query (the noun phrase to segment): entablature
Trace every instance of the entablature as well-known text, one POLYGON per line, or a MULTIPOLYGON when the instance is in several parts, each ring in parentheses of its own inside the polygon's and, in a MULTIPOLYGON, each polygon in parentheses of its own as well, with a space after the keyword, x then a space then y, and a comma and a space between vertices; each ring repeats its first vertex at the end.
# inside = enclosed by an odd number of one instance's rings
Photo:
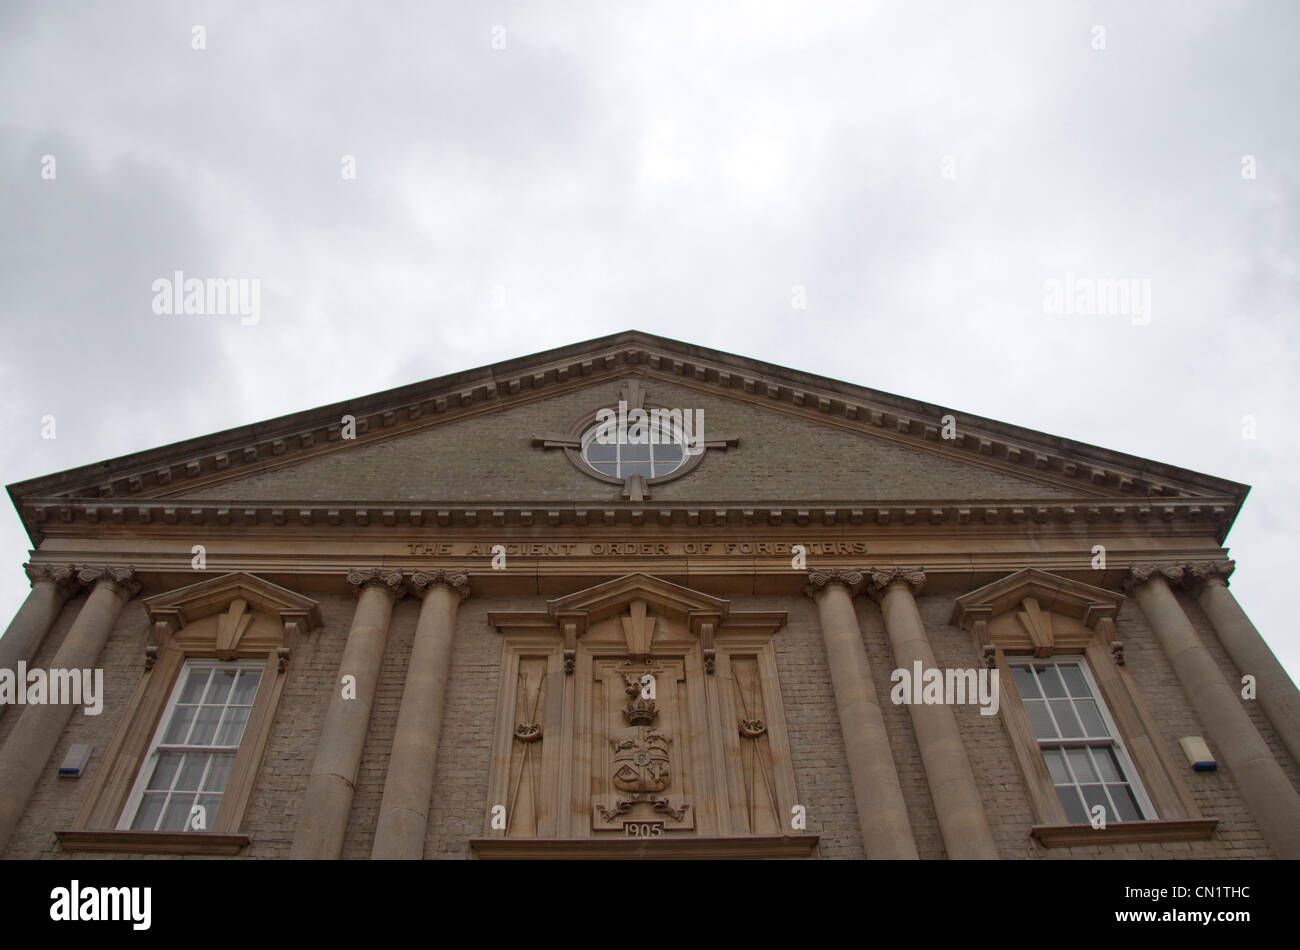
POLYGON ((33 498, 22 502, 21 513, 43 538, 68 531, 85 532, 85 526, 144 526, 161 529, 171 526, 235 527, 243 530, 272 528, 359 529, 622 527, 743 527, 866 526, 913 531, 947 529, 963 531, 1042 529, 1102 525, 1165 533, 1194 530, 1223 537, 1236 510, 1234 501, 1226 497, 1169 500, 1083 497, 1076 499, 970 502, 889 502, 675 503, 599 503, 559 504, 552 502, 478 505, 400 502, 241 502, 84 498, 33 498))

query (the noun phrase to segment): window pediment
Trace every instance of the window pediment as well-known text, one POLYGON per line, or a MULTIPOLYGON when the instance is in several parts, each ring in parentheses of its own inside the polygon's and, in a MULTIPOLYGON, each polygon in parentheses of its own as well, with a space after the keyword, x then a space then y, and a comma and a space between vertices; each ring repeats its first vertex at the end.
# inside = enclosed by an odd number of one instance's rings
POLYGON ((553 617, 582 613, 593 621, 622 612, 633 600, 642 600, 662 611, 685 618, 695 613, 715 616, 720 620, 726 617, 730 602, 644 573, 633 573, 548 601, 547 614, 553 617))
POLYGON ((190 655, 210 654, 222 659, 233 659, 239 656, 261 656, 275 650, 291 648, 296 637, 321 626, 320 610, 315 601, 248 573, 236 572, 144 599, 144 605, 154 628, 153 653, 172 642, 190 655))
POLYGON ((1115 639, 1114 620, 1124 600, 1124 595, 1031 568, 1019 571, 957 598, 950 620, 951 624, 976 635, 981 644, 1015 652, 1031 650, 1038 656, 1045 657, 1055 652, 1083 651, 1099 634, 1107 643, 1115 639))
POLYGON ((667 632, 660 619, 680 625, 700 642, 707 671, 712 672, 716 637, 725 626, 727 635, 770 636, 786 623, 785 611, 730 611, 730 602, 644 573, 633 573, 548 601, 546 611, 491 612, 487 620, 504 633, 564 635, 565 672, 571 672, 578 639, 609 618, 620 617, 626 640, 628 657, 648 657, 653 641, 667 632))

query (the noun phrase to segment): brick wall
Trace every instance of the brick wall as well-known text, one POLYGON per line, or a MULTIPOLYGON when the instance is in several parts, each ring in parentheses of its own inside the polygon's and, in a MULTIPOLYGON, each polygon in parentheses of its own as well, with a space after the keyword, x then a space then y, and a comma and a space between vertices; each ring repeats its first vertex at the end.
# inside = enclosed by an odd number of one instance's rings
MULTIPOLYGON (((864 853, 815 603, 805 597, 733 597, 736 610, 786 610, 789 618, 774 642, 799 802, 807 808, 809 830, 820 835, 819 858, 861 858, 864 853)), ((488 610, 536 609, 539 599, 473 597, 461 605, 425 852, 430 858, 466 858, 469 838, 482 836, 501 653, 500 638, 486 620, 488 610)), ((1203 814, 1222 821, 1212 841, 1045 849, 1028 838, 1034 821, 1019 768, 1000 716, 985 717, 971 704, 954 710, 1000 854, 1006 858, 1128 857, 1271 857, 1270 851, 1223 760, 1215 773, 1182 772, 1203 814)), ((325 627, 296 643, 261 769, 250 798, 242 829, 253 837, 248 857, 281 858, 288 856, 303 793, 356 601, 349 594, 318 595, 325 627)), ((57 850, 53 831, 71 826, 139 676, 151 629, 140 601, 126 606, 100 660, 105 672, 105 710, 99 717, 73 713, 4 858, 141 857, 137 855, 63 854, 57 850), (55 768, 74 741, 95 746, 87 773, 77 780, 57 778, 55 768)), ((369 857, 420 601, 406 597, 395 607, 343 853, 348 859, 369 857)), ((889 703, 893 660, 878 607, 866 597, 857 598, 857 613, 920 857, 943 858, 945 852, 907 708, 889 703)), ((1186 761, 1176 741, 1183 735, 1207 735, 1137 605, 1129 600, 1117 619, 1128 669, 1138 684, 1175 762, 1186 761)), ((939 667, 979 667, 979 658, 969 635, 948 625, 952 596, 917 598, 939 667)), ((1195 602, 1182 595, 1182 605, 1232 684, 1240 680, 1195 602)), ((85 597, 70 600, 33 663, 47 667, 85 597)), ((1300 777, 1255 703, 1246 704, 1254 722, 1294 783, 1300 786, 1300 777)), ((0 721, 0 743, 13 731, 22 709, 12 709, 0 721)))
MULTIPOLYGON (((297 823, 299 806, 315 760, 316 746, 333 691, 339 688, 339 664, 355 610, 356 598, 348 593, 311 595, 320 605, 323 627, 307 636, 300 636, 294 646, 277 712, 270 734, 259 773, 252 790, 242 829, 253 838, 247 855, 259 858, 288 858, 297 823)), ((396 605, 385 656, 385 666, 410 610, 404 600, 396 605)), ((383 701, 385 684, 381 678, 375 704, 377 710, 383 701)), ((364 760, 359 783, 367 779, 364 760)))
MULTIPOLYGON (((484 416, 435 426, 421 432, 375 444, 349 446, 327 456, 198 491, 186 497, 231 500, 310 500, 355 499, 475 501, 609 500, 611 488, 577 471, 561 450, 531 447, 533 435, 559 430, 584 412, 617 402, 620 384, 607 383, 484 416)), ((836 429, 744 403, 699 394, 653 380, 648 388, 656 405, 704 410, 704 431, 738 436, 741 445, 727 454, 742 461, 728 465, 711 451, 688 478, 655 486, 655 499, 660 500, 875 499, 983 499, 1037 497, 1068 494, 1058 489, 898 445, 880 438, 836 429), (815 477, 809 478, 809 460, 815 460, 815 477)))

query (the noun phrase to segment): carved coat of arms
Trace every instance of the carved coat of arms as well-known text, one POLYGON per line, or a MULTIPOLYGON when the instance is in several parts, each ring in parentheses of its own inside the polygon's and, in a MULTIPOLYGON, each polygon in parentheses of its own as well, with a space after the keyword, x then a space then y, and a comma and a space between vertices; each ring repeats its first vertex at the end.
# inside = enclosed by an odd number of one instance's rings
POLYGON ((613 783, 619 790, 638 794, 663 792, 671 782, 671 773, 668 746, 670 739, 657 731, 646 727, 640 727, 634 731, 611 740, 614 746, 614 768, 613 783))
POLYGON ((613 786, 622 793, 612 808, 596 804, 596 813, 601 820, 608 822, 627 814, 639 803, 648 804, 657 812, 676 822, 681 822, 690 806, 686 804, 674 808, 664 793, 673 782, 669 748, 672 739, 653 725, 658 713, 655 701, 646 694, 647 687, 642 678, 644 674, 634 676, 623 672, 627 701, 622 714, 632 728, 615 732, 610 738, 613 748, 613 786))

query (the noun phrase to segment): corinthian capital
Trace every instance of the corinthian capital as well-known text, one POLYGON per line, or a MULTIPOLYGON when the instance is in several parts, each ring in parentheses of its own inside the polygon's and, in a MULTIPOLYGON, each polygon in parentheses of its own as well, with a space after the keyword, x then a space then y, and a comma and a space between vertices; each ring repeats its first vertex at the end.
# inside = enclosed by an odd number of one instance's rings
POLYGON ((360 596, 362 592, 371 587, 382 589, 393 595, 396 599, 400 599, 405 593, 402 574, 399 570, 379 568, 369 568, 367 569, 352 569, 347 576, 347 582, 352 587, 354 594, 360 596))
POLYGON ((840 585, 846 588, 851 596, 857 595, 864 581, 864 576, 862 572, 855 570, 832 569, 810 570, 804 592, 815 599, 831 585, 840 585))
POLYGON ((139 593, 141 586, 133 568, 129 566, 98 565, 84 564, 78 566, 76 572, 76 581, 87 587, 102 585, 111 587, 115 592, 120 594, 125 600, 129 600, 139 593))
POLYGON ((457 594, 461 601, 467 599, 471 593, 468 574, 462 571, 440 570, 426 572, 418 571, 411 573, 409 580, 410 589, 414 595, 422 599, 436 587, 442 586, 457 594))
POLYGON ((1235 562, 1231 560, 1221 560, 1190 563, 1185 567, 1185 578, 1190 586, 1196 587, 1217 584, 1227 587, 1228 579, 1235 569, 1235 562))
POLYGON ((1171 587, 1176 586, 1182 582, 1184 575, 1184 565, 1172 563, 1147 563, 1132 566, 1124 582, 1125 592, 1131 592, 1138 587, 1158 577, 1164 579, 1171 587))
POLYGON ((880 598, 890 587, 903 586, 914 596, 919 593, 926 583, 926 576, 923 569, 893 567, 895 568, 871 568, 870 573, 870 584, 867 592, 874 598, 880 598))
POLYGON ((37 564, 25 563, 23 567, 33 587, 39 582, 51 583, 64 595, 70 594, 77 587, 76 570, 73 564, 37 564))

